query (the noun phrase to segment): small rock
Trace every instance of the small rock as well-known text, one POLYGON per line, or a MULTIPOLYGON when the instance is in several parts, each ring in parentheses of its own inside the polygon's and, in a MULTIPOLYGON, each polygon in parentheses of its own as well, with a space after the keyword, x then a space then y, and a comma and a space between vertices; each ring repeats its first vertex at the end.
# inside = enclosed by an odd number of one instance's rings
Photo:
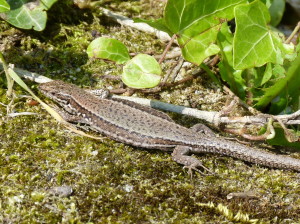
POLYGON ((49 188, 49 193, 54 195, 62 197, 66 197, 70 196, 73 192, 73 189, 69 186, 61 186, 57 187, 54 187, 50 189, 49 188))

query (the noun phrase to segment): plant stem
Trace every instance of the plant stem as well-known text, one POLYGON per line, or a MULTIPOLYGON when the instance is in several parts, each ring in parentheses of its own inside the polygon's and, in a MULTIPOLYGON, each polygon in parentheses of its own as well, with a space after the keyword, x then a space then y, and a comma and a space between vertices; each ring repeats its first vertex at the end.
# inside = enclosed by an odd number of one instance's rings
POLYGON ((3 56, 1 52, 0 53, 0 61, 3 65, 3 68, 6 76, 7 82, 7 93, 6 93, 8 97, 11 97, 12 95, 12 90, 14 89, 12 89, 14 81, 10 76, 9 77, 7 65, 3 56))

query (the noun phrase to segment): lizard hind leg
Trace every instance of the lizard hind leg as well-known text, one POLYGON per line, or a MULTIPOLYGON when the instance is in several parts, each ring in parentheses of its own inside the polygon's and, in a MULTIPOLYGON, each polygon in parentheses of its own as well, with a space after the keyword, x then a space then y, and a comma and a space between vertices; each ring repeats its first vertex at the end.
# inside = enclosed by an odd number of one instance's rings
POLYGON ((176 162, 180 164, 184 165, 184 168, 187 168, 190 175, 192 175, 192 170, 196 171, 203 175, 207 175, 197 168, 201 168, 209 173, 209 175, 214 174, 211 170, 204 166, 200 160, 189 155, 192 151, 192 147, 186 146, 182 146, 180 145, 174 148, 172 155, 172 159, 176 162))

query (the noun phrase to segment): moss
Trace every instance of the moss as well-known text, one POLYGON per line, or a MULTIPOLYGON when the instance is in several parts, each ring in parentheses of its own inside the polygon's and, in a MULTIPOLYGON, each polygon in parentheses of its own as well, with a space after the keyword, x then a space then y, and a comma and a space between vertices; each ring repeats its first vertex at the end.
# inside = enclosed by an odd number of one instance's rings
MULTIPOLYGON (((157 150, 144 150, 127 146, 105 138, 102 142, 75 135, 58 124, 39 106, 30 106, 24 98, 18 98, 13 102, 15 112, 30 111, 38 114, 12 118, 6 117, 6 107, 0 104, 0 209, 0 222, 29 223, 151 223, 217 223, 250 222, 271 223, 296 223, 300 221, 299 212, 299 182, 296 173, 259 167, 226 157, 207 155, 199 156, 205 165, 217 173, 213 176, 203 176, 195 172, 192 179, 183 168, 171 160, 170 154, 157 150), (70 186, 73 190, 73 194, 67 197, 60 197, 49 193, 52 188, 58 186, 70 186), (230 192, 254 191, 259 198, 246 199, 234 198, 230 200, 226 197, 230 192)), ((87 46, 92 39, 94 31, 117 38, 126 44, 131 52, 145 52, 150 51, 160 54, 164 46, 150 35, 122 27, 105 23, 97 10, 80 10, 73 7, 69 1, 62 1, 49 11, 49 21, 46 31, 40 33, 29 31, 19 31, 0 21, 1 36, 6 43, 4 54, 7 61, 19 67, 42 74, 54 79, 62 79, 86 87, 92 85, 111 87, 118 87, 118 83, 102 80, 100 74, 120 74, 121 68, 109 62, 88 60, 84 52, 87 46)), ((224 103, 224 96, 211 84, 200 78, 185 85, 155 95, 155 97, 178 104, 190 104, 198 108, 219 110, 224 103), (217 99, 217 105, 211 103, 210 99, 217 99)), ((157 13, 162 12, 161 1, 144 1, 105 1, 106 6, 129 16, 140 16, 146 18, 158 17, 157 13)), ((8 105, 10 101, 5 94, 5 80, 0 76, 0 102, 8 105)), ((175 115, 176 122, 189 126, 199 121, 175 115)), ((16 86, 16 95, 27 94, 16 86)), ((35 83, 27 83, 34 89, 35 83)))

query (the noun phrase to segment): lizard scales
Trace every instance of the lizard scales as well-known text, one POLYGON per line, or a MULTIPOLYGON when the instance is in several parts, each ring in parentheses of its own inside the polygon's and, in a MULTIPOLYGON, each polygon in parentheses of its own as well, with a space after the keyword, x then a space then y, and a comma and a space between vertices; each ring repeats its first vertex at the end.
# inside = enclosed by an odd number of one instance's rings
POLYGON ((69 121, 86 124, 90 126, 90 128, 115 140, 134 146, 153 149, 159 149, 173 152, 172 156, 173 160, 188 167, 195 169, 202 166, 201 162, 195 158, 188 155, 192 153, 214 153, 228 156, 264 166, 285 169, 300 171, 300 160, 287 156, 274 154, 269 152, 256 149, 242 144, 203 134, 179 125, 170 120, 167 116, 162 113, 151 108, 145 107, 134 103, 121 100, 101 99, 72 84, 68 84, 62 81, 57 80, 39 85, 39 89, 48 97, 60 105, 64 110, 69 121))

